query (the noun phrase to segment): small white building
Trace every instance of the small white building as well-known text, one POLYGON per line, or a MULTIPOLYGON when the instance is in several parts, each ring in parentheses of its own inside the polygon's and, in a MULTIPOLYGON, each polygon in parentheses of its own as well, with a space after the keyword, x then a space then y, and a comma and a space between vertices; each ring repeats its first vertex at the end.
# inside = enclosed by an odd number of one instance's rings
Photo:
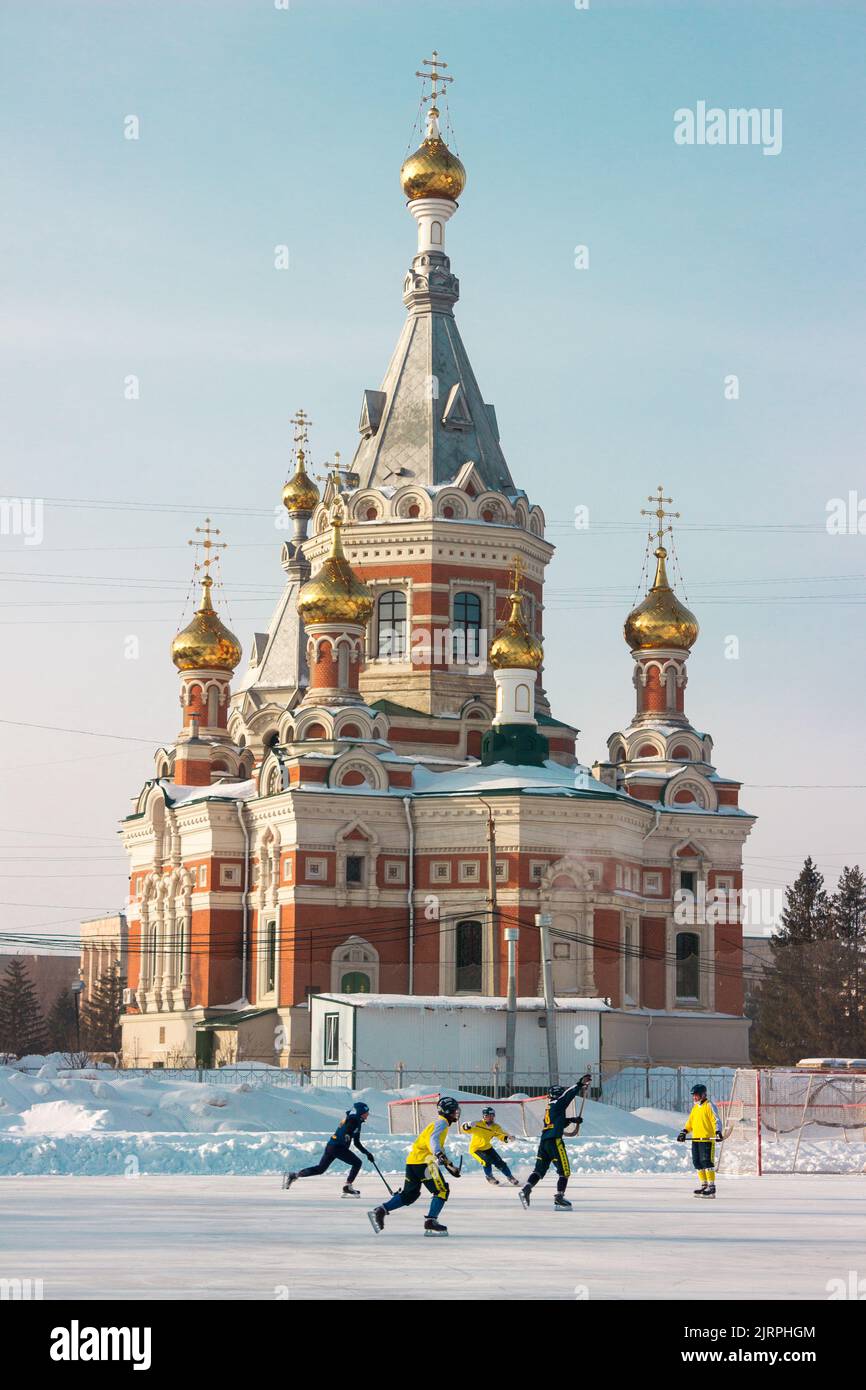
MULTIPOLYGON (((501 997, 454 997, 331 993, 311 996, 311 1069, 313 1081, 353 1085, 375 1084, 371 1073, 380 1073, 380 1084, 411 1083, 443 1073, 459 1074, 467 1089, 496 1082, 505 1069, 506 1000, 501 997)), ((561 1070, 565 1076, 581 1074, 599 1063, 600 1015, 608 1006, 596 999, 562 999, 557 1001, 556 1028, 561 1070)), ((520 998, 517 1007, 514 1083, 519 1087, 545 1084, 548 1073, 544 1004, 540 998, 520 998)))
MULTIPOLYGON (((475 1090, 504 1084, 507 1004, 503 997, 425 996, 334 992, 310 996, 311 1078, 317 1084, 390 1086, 432 1083, 441 1077, 458 1089, 475 1090)), ((563 1082, 592 1070, 594 1076, 633 1064, 663 1066, 690 1064, 706 1066, 725 1064, 733 1053, 739 1066, 748 1064, 748 1036, 739 1018, 725 1014, 614 1008, 600 998, 557 997, 555 1015, 558 1068, 563 1082)), ((522 997, 517 1000, 514 1087, 519 1090, 546 1086, 549 1077, 545 1010, 542 998, 522 997)))

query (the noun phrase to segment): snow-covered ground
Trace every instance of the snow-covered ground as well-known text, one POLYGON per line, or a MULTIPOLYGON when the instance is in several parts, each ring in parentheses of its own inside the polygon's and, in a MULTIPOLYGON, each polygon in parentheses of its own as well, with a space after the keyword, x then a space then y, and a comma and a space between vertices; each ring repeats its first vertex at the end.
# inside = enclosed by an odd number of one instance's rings
POLYGON ((44 1298, 224 1299, 684 1299, 827 1299, 829 1280, 849 1281, 849 1272, 866 1268, 866 1181, 861 1177, 766 1177, 723 1180, 715 1203, 693 1199, 691 1174, 677 1176, 589 1175, 571 1181, 572 1214, 552 1211, 552 1180, 537 1190, 532 1211, 523 1212, 512 1189, 490 1189, 475 1172, 455 1183, 445 1211, 449 1238, 430 1241, 420 1234, 426 1199, 390 1218, 382 1236, 374 1235, 364 1213, 385 1191, 376 1177, 364 1174, 362 1201, 339 1200, 337 1180, 328 1176, 296 1184, 287 1195, 273 1177, 6 1178, 0 1184, 3 1277, 42 1279, 44 1298))
MULTIPOLYGON (((49 1063, 33 1076, 11 1067, 0 1067, 0 1175, 123 1175, 135 1170, 144 1174, 252 1175, 275 1174, 318 1157, 325 1139, 356 1097, 367 1101, 372 1114, 365 1128, 366 1141, 384 1172, 401 1173, 411 1137, 388 1134, 388 1100, 424 1091, 421 1087, 389 1092, 310 1087, 301 1088, 241 1083, 226 1086, 110 1072, 64 1072, 49 1063)), ((567 1141, 575 1171, 682 1172, 687 1156, 672 1140, 681 1118, 668 1112, 632 1113, 587 1101, 580 1140, 567 1141)), ((507 1148, 517 1169, 529 1166, 538 1141, 524 1137, 507 1148)), ((454 1134, 448 1145, 456 1154, 467 1151, 468 1139, 454 1134)))

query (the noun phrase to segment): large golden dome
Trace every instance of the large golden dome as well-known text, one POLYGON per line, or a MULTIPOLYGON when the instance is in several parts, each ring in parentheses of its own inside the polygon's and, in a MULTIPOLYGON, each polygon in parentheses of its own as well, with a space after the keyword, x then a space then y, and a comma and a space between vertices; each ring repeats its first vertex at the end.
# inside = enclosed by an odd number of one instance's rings
POLYGON ((515 588, 509 596, 511 603, 511 612, 506 622, 498 631, 490 645, 489 652, 490 664, 496 669, 539 669, 543 660, 543 648, 541 642, 528 631, 523 615, 523 594, 515 583, 515 588))
POLYGON ((332 518, 332 546, 330 554, 315 575, 301 587, 297 604, 298 611, 304 623, 341 622, 365 625, 372 614, 373 597, 369 588, 355 574, 344 555, 341 538, 342 518, 335 514, 332 518))
POLYGON ((655 578, 651 590, 629 615, 624 625, 625 640, 633 651, 662 648, 689 650, 699 635, 699 626, 694 614, 679 601, 669 584, 665 564, 667 552, 661 544, 656 550, 657 566, 655 578))
POLYGON ((303 448, 298 448, 296 466, 294 474, 285 484, 282 495, 283 503, 290 515, 312 512, 320 497, 319 489, 306 472, 305 461, 305 452, 303 448))
POLYGON ((456 202, 466 186, 466 171, 460 159, 450 151, 439 134, 437 118, 439 113, 435 107, 430 107, 427 135, 420 147, 405 160, 401 169, 401 183, 405 196, 410 202, 423 198, 445 198, 456 202))
POLYGON ((210 594, 213 581, 208 573, 202 580, 202 601, 190 624, 175 636, 171 645, 171 658, 178 670, 212 670, 233 671, 241 659, 241 646, 234 634, 221 622, 212 605, 210 594))

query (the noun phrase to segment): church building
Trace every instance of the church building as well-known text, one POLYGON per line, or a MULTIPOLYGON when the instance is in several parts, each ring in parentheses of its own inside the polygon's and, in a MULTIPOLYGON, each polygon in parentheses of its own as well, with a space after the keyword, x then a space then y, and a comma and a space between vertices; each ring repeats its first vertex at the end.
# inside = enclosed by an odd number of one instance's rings
MULTIPOLYGON (((292 528, 278 558, 286 580, 267 632, 254 634, 244 670, 241 644, 223 623, 213 596, 219 544, 208 520, 201 533, 201 602, 170 648, 179 683, 180 729, 155 755, 155 768, 121 827, 129 862, 128 974, 122 1041, 125 1065, 212 1065, 247 1058, 295 1068, 310 1065, 310 999, 326 993, 485 999, 506 994, 506 929, 518 926, 517 991, 527 999, 540 995, 539 913, 549 915, 555 995, 569 1001, 594 1000, 646 1022, 676 1020, 677 1053, 656 1061, 742 1062, 748 1060, 739 916, 684 919, 676 904, 685 894, 742 888, 742 848, 754 819, 738 806, 739 783, 715 770, 712 737, 694 727, 686 708, 687 663, 699 626, 667 577, 667 497, 654 498, 656 571, 648 592, 624 623, 635 694, 633 715, 591 767, 576 757, 578 688, 569 709, 552 711, 544 685, 544 579, 553 554, 542 513, 506 463, 494 408, 482 395, 454 316, 460 288, 446 251, 446 230, 467 184, 464 166, 440 133, 441 66, 433 55, 423 143, 402 165, 401 184, 417 233, 417 249, 402 285, 406 318, 383 380, 360 397, 359 441, 350 467, 334 466, 319 488, 310 467, 310 422, 300 409, 294 417, 294 461, 281 496, 292 528)), ((399 1056, 411 1068, 411 1040, 400 1039, 399 1056)))

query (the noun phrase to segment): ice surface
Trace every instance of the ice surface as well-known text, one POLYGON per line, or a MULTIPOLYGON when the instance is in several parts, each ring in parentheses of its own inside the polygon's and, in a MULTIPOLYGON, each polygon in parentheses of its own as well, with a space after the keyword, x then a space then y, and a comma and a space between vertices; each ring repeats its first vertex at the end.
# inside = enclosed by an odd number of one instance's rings
POLYGON ((364 1213, 386 1193, 376 1174, 363 1173, 359 1203, 339 1200, 339 1175, 300 1181, 286 1194, 273 1177, 7 1178, 0 1186, 0 1216, 6 1276, 40 1275, 45 1298, 339 1300, 568 1300, 681 1299, 688 1303, 747 1298, 776 1300, 827 1299, 831 1282, 863 1268, 866 1186, 860 1177, 752 1177, 721 1181, 716 1202, 696 1201, 690 1170, 675 1176, 592 1175, 573 1178, 567 1191, 575 1210, 564 1215, 552 1211, 553 1181, 549 1178, 536 1190, 531 1211, 523 1211, 512 1188, 489 1188, 478 1172, 455 1181, 443 1216, 450 1235, 439 1242, 423 1240, 422 1229, 426 1200, 389 1218, 383 1235, 374 1235, 364 1213))

